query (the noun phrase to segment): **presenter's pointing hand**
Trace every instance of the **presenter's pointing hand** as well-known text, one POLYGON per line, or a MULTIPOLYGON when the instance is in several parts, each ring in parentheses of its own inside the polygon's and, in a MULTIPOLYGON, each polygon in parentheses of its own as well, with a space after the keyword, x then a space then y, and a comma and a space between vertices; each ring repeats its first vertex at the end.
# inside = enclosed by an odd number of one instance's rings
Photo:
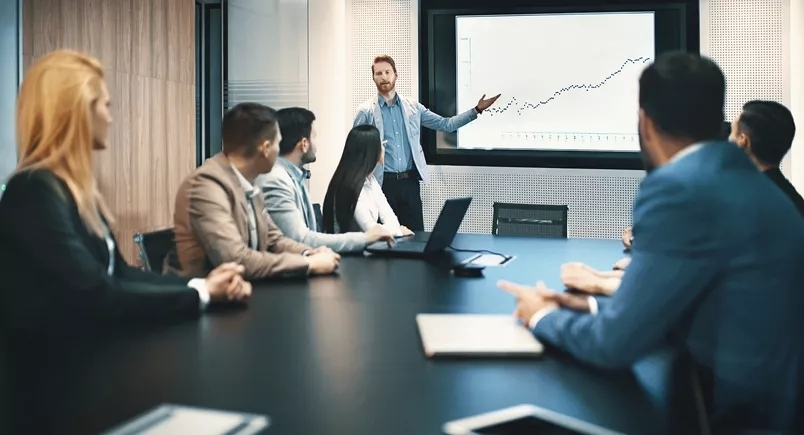
POLYGON ((501 94, 497 94, 496 96, 486 99, 486 95, 484 94, 483 94, 478 102, 477 106, 476 106, 481 112, 494 104, 501 94))

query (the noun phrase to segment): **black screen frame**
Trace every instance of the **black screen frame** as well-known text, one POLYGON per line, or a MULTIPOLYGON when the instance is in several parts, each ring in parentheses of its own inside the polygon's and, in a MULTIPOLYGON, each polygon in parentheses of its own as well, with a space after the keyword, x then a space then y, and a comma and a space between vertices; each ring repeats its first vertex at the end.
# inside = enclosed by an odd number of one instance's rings
MULTIPOLYGON (((516 0, 497 0, 492 7, 486 2, 467 0, 423 0, 420 5, 419 85, 419 101, 426 107, 444 116, 451 116, 457 114, 438 106, 438 101, 435 94, 439 89, 432 85, 436 80, 436 50, 433 39, 435 17, 452 17, 452 41, 455 41, 454 23, 456 15, 489 15, 614 12, 656 12, 669 11, 678 13, 680 21, 676 26, 678 42, 674 44, 668 44, 662 39, 661 29, 656 29, 656 56, 667 51, 682 49, 694 53, 700 53, 699 12, 697 1, 676 1, 652 2, 645 0, 641 3, 616 4, 578 0, 528 2, 531 6, 525 6, 516 0)), ((493 149, 489 150, 449 148, 437 148, 436 132, 428 129, 422 129, 422 144, 427 162, 432 165, 506 167, 523 167, 639 170, 644 168, 639 152, 561 151, 493 149)), ((470 108, 456 108, 458 113, 470 108)), ((454 55, 450 59, 454 66, 455 59, 454 55)), ((456 50, 453 44, 452 53, 456 50)))

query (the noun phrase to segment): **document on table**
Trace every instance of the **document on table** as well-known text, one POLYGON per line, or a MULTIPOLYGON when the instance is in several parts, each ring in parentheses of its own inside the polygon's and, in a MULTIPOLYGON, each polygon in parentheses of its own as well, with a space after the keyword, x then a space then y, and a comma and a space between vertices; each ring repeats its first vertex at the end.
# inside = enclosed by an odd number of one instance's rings
POLYGON ((517 258, 514 256, 504 256, 496 254, 478 254, 471 257, 464 262, 466 264, 470 264, 478 266, 491 267, 504 267, 517 258))
POLYGON ((269 419, 265 416, 191 407, 168 404, 163 404, 152 410, 103 434, 104 435, 162 435, 183 434, 206 435, 253 435, 262 432, 269 424, 269 419))

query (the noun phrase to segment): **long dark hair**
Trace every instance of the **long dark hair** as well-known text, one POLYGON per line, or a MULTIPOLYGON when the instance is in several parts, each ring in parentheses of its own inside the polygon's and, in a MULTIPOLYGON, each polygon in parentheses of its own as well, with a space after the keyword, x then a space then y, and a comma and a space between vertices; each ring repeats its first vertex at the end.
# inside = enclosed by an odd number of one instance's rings
POLYGON ((358 125, 351 129, 347 136, 342 156, 329 184, 323 204, 323 230, 327 233, 334 233, 336 221, 341 232, 349 231, 354 220, 354 213, 359 196, 366 179, 375 169, 383 151, 379 130, 372 125, 358 125))

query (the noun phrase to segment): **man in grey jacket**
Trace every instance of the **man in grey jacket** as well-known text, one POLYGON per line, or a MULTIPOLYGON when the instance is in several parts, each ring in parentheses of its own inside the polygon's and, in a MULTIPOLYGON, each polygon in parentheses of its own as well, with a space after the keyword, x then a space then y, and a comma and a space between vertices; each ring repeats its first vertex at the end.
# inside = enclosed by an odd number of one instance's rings
POLYGON ((317 220, 305 181, 310 176, 304 165, 316 161, 316 148, 315 141, 317 134, 314 124, 315 115, 307 109, 295 107, 282 109, 277 112, 277 119, 282 137, 279 146, 279 157, 271 172, 258 177, 254 184, 261 188, 268 214, 286 237, 313 247, 325 246, 337 252, 349 252, 362 251, 368 244, 383 240, 393 242, 393 235, 379 224, 366 232, 355 232, 340 234, 326 234, 318 231, 320 224, 317 220))
POLYGON ((453 132, 472 121, 499 98, 499 94, 490 98, 482 96, 475 107, 452 117, 443 117, 429 110, 420 103, 397 94, 395 87, 397 73, 395 61, 389 55, 379 55, 374 58, 371 68, 373 80, 378 92, 359 106, 353 122, 354 126, 365 124, 374 125, 380 132, 380 136, 385 142, 384 164, 377 168, 374 175, 380 185, 391 207, 402 225, 414 231, 424 231, 424 225, 420 182, 428 182, 428 170, 421 142, 421 126, 438 131, 453 132))

